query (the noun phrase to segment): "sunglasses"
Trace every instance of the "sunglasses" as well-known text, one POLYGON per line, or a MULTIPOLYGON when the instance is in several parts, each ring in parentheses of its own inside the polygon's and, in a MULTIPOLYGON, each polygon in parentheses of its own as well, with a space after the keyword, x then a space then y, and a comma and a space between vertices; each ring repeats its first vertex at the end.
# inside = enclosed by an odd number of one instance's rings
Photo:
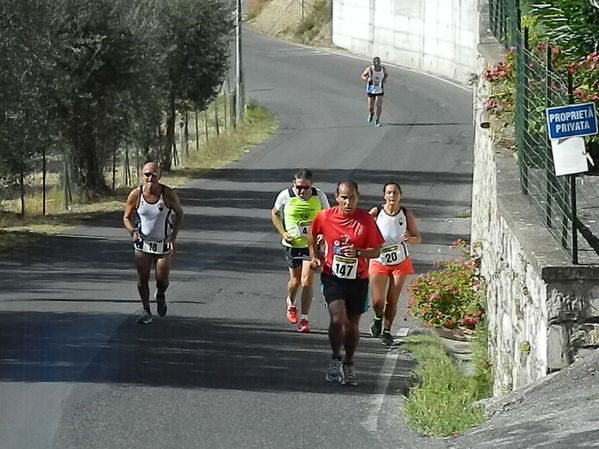
POLYGON ((309 190, 312 187, 310 186, 306 186, 298 185, 293 186, 299 191, 309 190))
POLYGON ((152 177, 150 176, 158 177, 158 174, 156 173, 150 172, 146 172, 148 173, 143 173, 143 175, 147 178, 152 177))

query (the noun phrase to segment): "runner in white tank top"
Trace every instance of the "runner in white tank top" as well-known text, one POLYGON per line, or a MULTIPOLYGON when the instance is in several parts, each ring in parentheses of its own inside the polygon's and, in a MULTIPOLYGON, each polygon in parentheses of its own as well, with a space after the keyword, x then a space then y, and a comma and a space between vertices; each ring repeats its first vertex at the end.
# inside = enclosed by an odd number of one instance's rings
POLYGON ((385 241, 381 248, 381 253, 379 257, 370 261, 369 276, 373 310, 375 314, 371 328, 371 336, 378 337, 382 334, 383 344, 391 346, 394 342, 391 332, 391 327, 397 311, 397 303, 407 276, 414 272, 412 264, 406 244, 416 245, 422 242, 412 213, 400 206, 401 192, 400 186, 395 183, 387 183, 383 189, 385 202, 384 206, 372 208, 369 213, 374 216, 385 241))
POLYGON ((368 98, 368 106, 369 114, 367 120, 370 124, 375 118, 375 126, 381 126, 380 119, 382 112, 382 108, 384 92, 384 84, 388 77, 385 67, 381 65, 381 61, 379 57, 375 57, 373 60, 373 64, 365 68, 361 75, 361 79, 366 82, 366 91, 368 98))
POLYGON ((165 294, 169 281, 171 258, 175 251, 175 243, 183 218, 183 211, 178 198, 173 190, 159 182, 160 175, 156 162, 147 162, 142 169, 142 186, 131 191, 128 197, 123 219, 124 227, 130 232, 135 250, 135 261, 138 277, 138 292, 144 309, 136 322, 141 323, 149 323, 153 320, 150 308, 150 296, 149 281, 152 263, 155 265, 157 314, 161 316, 166 315, 167 309, 165 294))
MULTIPOLYGON (((165 241, 164 248, 160 248, 162 253, 166 253, 170 251, 166 244, 172 232, 173 225, 172 221, 173 215, 173 209, 166 207, 163 192, 161 192, 157 202, 153 203, 148 202, 140 190, 139 202, 136 213, 139 220, 138 228, 141 234, 142 240, 157 241, 165 241)), ((136 248, 142 252, 144 248, 136 248)))

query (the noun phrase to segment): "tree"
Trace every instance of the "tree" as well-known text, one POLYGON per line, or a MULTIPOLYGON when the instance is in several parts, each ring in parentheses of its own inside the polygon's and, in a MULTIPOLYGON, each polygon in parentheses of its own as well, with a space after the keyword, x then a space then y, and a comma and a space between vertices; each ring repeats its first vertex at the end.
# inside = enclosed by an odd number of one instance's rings
POLYGON ((588 54, 599 49, 599 3, 594 0, 549 0, 542 3, 532 5, 532 14, 538 19, 538 23, 543 26, 543 33, 553 45, 558 46, 564 54, 578 58, 588 54))
POLYGON ((53 27, 59 51, 56 61, 58 87, 56 93, 62 134, 70 148, 70 168, 72 180, 82 198, 91 198, 108 190, 103 172, 106 161, 114 145, 115 128, 124 129, 128 127, 126 110, 130 100, 129 94, 133 80, 131 74, 136 62, 134 38, 122 19, 128 4, 121 0, 60 0, 55 3, 53 27))
POLYGON ((160 59, 164 61, 164 70, 166 82, 165 89, 167 108, 166 144, 160 161, 164 169, 169 170, 171 166, 172 150, 175 144, 175 127, 177 109, 185 111, 185 104, 193 104, 197 109, 201 109, 216 96, 225 77, 228 68, 230 41, 233 29, 233 17, 231 7, 224 2, 217 0, 173 0, 168 2, 160 2, 163 8, 161 16, 162 32, 159 37, 159 47, 162 53, 160 59))
POLYGON ((43 0, 4 0, 0 6, 0 59, 3 63, 0 69, 0 165, 2 169, 0 177, 5 187, 18 186, 21 194, 21 209, 24 214, 25 177, 35 169, 34 158, 45 146, 49 146, 51 141, 50 126, 51 119, 48 92, 51 84, 45 72, 49 66, 50 42, 46 21, 49 10, 49 4, 43 0))

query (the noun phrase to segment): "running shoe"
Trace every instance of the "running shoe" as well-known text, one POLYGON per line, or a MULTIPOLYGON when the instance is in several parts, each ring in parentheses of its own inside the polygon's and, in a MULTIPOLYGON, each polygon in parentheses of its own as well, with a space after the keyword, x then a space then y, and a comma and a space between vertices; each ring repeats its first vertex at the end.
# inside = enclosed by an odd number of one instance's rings
POLYGON ((375 122, 375 126, 377 127, 381 127, 382 126, 380 122, 378 120, 375 122))
POLYGON ((381 335, 382 329, 382 319, 377 319, 375 318, 370 328, 370 332, 371 336, 375 337, 379 337, 381 335))
POLYGON ((144 324, 148 324, 152 322, 152 315, 150 310, 148 310, 144 309, 137 319, 137 323, 144 324))
POLYGON ((157 305, 157 311, 158 315, 162 317, 166 315, 167 311, 166 299, 165 296, 164 292, 160 295, 158 291, 155 293, 155 297, 157 305))
POLYGON ((286 315, 288 320, 290 324, 294 324, 298 323, 297 309, 298 308, 294 306, 287 308, 287 313, 286 315))
POLYGON ((367 120, 368 123, 371 123, 373 119, 373 114, 369 114, 367 120))
POLYGON ((354 371, 353 364, 353 363, 348 364, 344 363, 342 366, 342 378, 341 383, 344 385, 348 384, 353 386, 357 386, 358 384, 357 378, 354 371))
POLYGON ((342 361, 334 358, 330 361, 326 376, 326 380, 332 382, 343 382, 343 372, 342 365, 342 361))
POLYGON ((299 324, 298 329, 299 332, 302 333, 309 333, 311 329, 310 329, 308 320, 302 319, 299 324))
POLYGON ((382 341, 383 345, 389 346, 393 346, 394 344, 394 340, 392 335, 389 331, 385 331, 382 335, 382 341))

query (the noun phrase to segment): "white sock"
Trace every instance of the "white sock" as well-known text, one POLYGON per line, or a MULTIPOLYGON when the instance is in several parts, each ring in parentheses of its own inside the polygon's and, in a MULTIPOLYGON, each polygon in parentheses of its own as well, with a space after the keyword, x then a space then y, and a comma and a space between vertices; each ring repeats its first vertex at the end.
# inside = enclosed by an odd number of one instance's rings
POLYGON ((308 315, 306 314, 301 314, 300 316, 300 320, 304 320, 308 321, 308 315))
POLYGON ((288 298, 287 296, 286 301, 288 310, 289 309, 293 307, 295 307, 295 306, 292 302, 289 296, 288 298))

